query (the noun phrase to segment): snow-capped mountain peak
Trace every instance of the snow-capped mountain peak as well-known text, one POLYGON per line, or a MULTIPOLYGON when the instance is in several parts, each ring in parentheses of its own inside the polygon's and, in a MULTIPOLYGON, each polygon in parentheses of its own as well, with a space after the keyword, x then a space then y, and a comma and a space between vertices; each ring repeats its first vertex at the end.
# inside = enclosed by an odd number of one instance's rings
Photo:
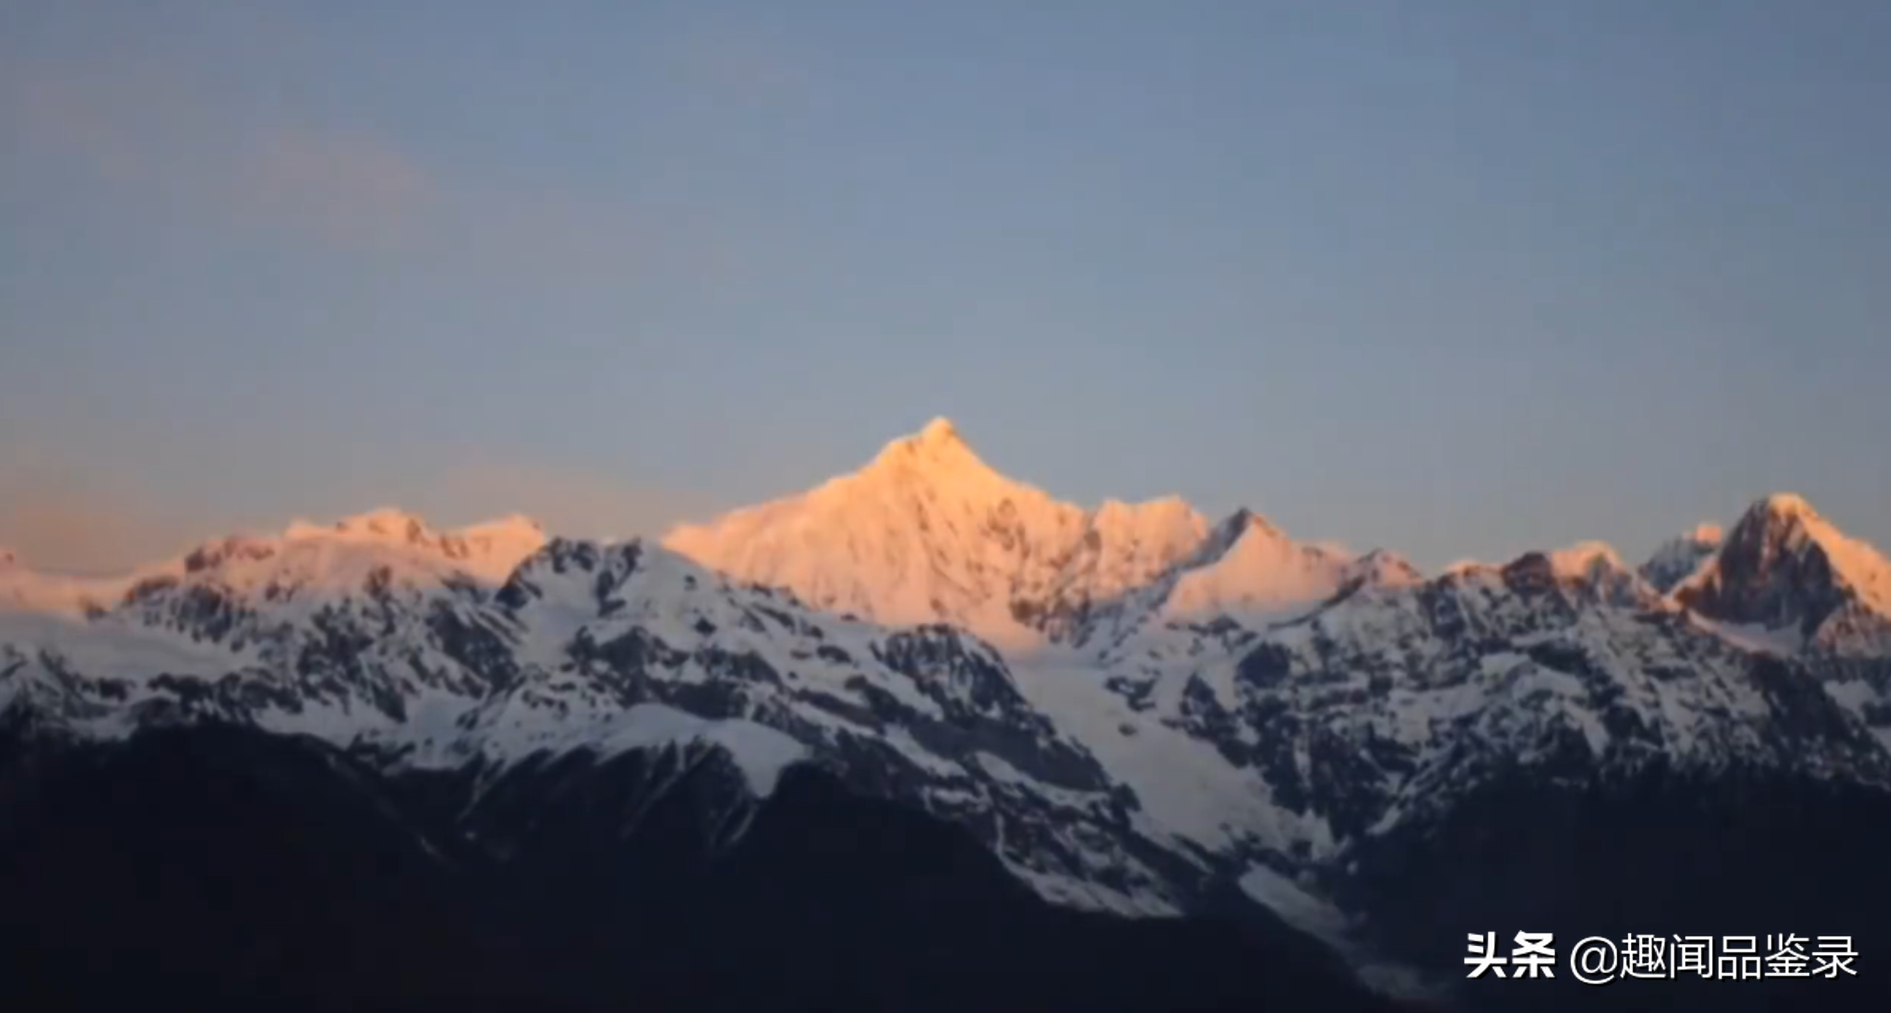
POLYGON ((1219 613, 1266 612, 1286 607, 1313 604, 1330 594, 1344 581, 1347 559, 1328 550, 1295 542, 1265 518, 1243 507, 1217 526, 1198 554, 1177 578, 1166 596, 1162 612, 1171 619, 1198 618, 1219 613))
POLYGON ((1374 549, 1352 561, 1347 568, 1350 580, 1359 581, 1367 586, 1404 587, 1424 581, 1424 574, 1402 554, 1384 549, 1374 549))
POLYGON ((930 420, 916 433, 895 440, 889 445, 921 450, 927 450, 942 453, 961 452, 970 453, 970 449, 966 444, 957 427, 949 418, 939 416, 930 420))
MULTIPOLYGON (((1427 580, 1401 556, 1303 543, 1246 508, 1213 523, 1178 497, 1077 507, 991 469, 943 418, 816 488, 673 531, 661 545, 556 539, 520 516, 448 532, 397 508, 214 541, 125 579, 118 592, 70 615, 0 614, 0 718, 64 733, 103 736, 195 716, 308 734, 400 767, 497 778, 575 753, 649 752, 642 776, 670 791, 680 770, 730 761, 755 799, 770 796, 785 765, 811 763, 844 776, 850 789, 903 799, 972 828, 1016 874, 1059 902, 1145 913, 1189 909, 1208 880, 1263 880, 1257 862, 1319 891, 1342 886, 1385 840, 1420 841, 1509 771, 1560 784, 1671 767, 1693 773, 1757 768, 1879 785, 1891 780, 1891 694, 1882 689, 1891 646, 1891 565, 1792 495, 1758 500, 1727 536, 1703 526, 1687 536, 1690 574, 1666 597, 1601 541, 1525 553, 1501 565, 1466 564, 1427 580)), ((719 800, 713 820, 735 826, 748 816, 719 800)), ((0 603, 19 582, 16 566, 0 568, 0 603)))
POLYGON ((149 599, 172 589, 189 589, 197 603, 253 594, 270 607, 313 607, 317 600, 352 596, 377 588, 426 594, 460 581, 497 588, 520 562, 545 545, 546 535, 537 523, 516 515, 451 531, 437 531, 419 517, 393 508, 382 508, 324 524, 296 519, 277 535, 238 534, 203 542, 176 556, 117 574, 81 576, 36 570, 24 560, 0 565, 0 608, 74 616, 103 611, 134 595, 149 599))
POLYGON ((1155 577, 1195 548, 1207 527, 1204 520, 1176 496, 1137 504, 1109 501, 1094 511, 1056 500, 1040 489, 1000 474, 982 461, 951 422, 936 418, 917 433, 891 441, 860 470, 830 480, 810 491, 735 511, 706 524, 678 526, 665 537, 663 545, 743 581, 789 588, 816 606, 893 623, 950 622, 1009 645, 1034 641, 1048 631, 1059 630, 1092 603, 1113 598, 1155 577))
POLYGON ((258 565, 241 575, 265 581, 279 576, 285 565, 300 569, 311 582, 354 584, 340 572, 359 567, 414 567, 436 573, 458 572, 492 586, 501 583, 521 561, 541 548, 548 541, 541 525, 518 514, 449 531, 438 531, 419 516, 395 508, 384 507, 322 525, 298 518, 278 536, 238 536, 200 545, 181 560, 184 572, 202 571, 235 555, 258 565))
POLYGON ((293 520, 283 534, 284 539, 295 540, 326 537, 336 537, 362 541, 388 541, 418 544, 432 535, 425 521, 396 507, 386 506, 338 520, 328 525, 318 525, 303 519, 293 520))
POLYGON ((320 525, 299 519, 291 523, 277 540, 286 545, 297 543, 335 543, 386 547, 432 554, 454 561, 461 570, 490 581, 502 581, 516 564, 546 544, 546 534, 539 523, 516 514, 450 531, 437 531, 419 516, 391 507, 385 507, 320 525))
POLYGON ((857 476, 896 480, 918 477, 946 486, 988 487, 1009 483, 986 465, 966 442, 952 422, 942 417, 932 420, 918 432, 890 441, 857 476))
POLYGON ((1724 529, 1716 523, 1702 522, 1692 530, 1670 539, 1659 546, 1639 568, 1640 575, 1659 591, 1665 594, 1695 573, 1703 563, 1717 552, 1726 539, 1724 529))
POLYGON ((1576 590, 1579 597, 1590 597, 1612 604, 1628 607, 1654 607, 1659 601, 1661 594, 1638 573, 1627 566, 1612 546, 1600 541, 1588 540, 1545 554, 1549 572, 1558 583, 1576 590))
POLYGON ((1775 492, 1754 503, 1749 509, 1748 515, 1762 514, 1780 518, 1799 519, 1820 519, 1820 515, 1807 498, 1800 494, 1791 492, 1775 492))
POLYGON ((947 622, 1002 638, 1024 632, 1007 608, 1013 586, 1026 578, 1027 560, 1040 565, 1081 532, 1083 510, 1057 502, 1041 491, 998 474, 979 459, 950 422, 938 418, 916 434, 891 441, 860 470, 830 479, 813 489, 728 513, 706 524, 677 526, 663 538, 664 546, 745 582, 788 588, 817 607, 893 623, 947 622))
POLYGON ((1802 495, 1779 492, 1752 503, 1715 554, 1671 593, 1678 602, 1715 621, 1774 631, 1791 630, 1809 643, 1847 651, 1847 642, 1862 636, 1875 640, 1891 635, 1891 563, 1873 547, 1846 534, 1819 513, 1802 495))
POLYGON ((1154 617, 1168 622, 1224 610, 1268 610, 1320 601, 1347 579, 1347 556, 1294 542, 1260 515, 1242 509, 1215 526, 1178 496, 1136 503, 1108 500, 1092 510, 1065 502, 987 467, 948 420, 934 419, 916 434, 891 441, 863 468, 804 493, 733 512, 706 524, 679 526, 662 544, 741 581, 789 588, 815 606, 891 623, 948 622, 1010 647, 1049 641, 1083 644, 1100 633, 1115 641, 1154 617))
POLYGON ((1617 570, 1626 568, 1613 547, 1602 541, 1588 540, 1551 552, 1550 559, 1553 567, 1559 576, 1588 578, 1600 570, 1617 570))

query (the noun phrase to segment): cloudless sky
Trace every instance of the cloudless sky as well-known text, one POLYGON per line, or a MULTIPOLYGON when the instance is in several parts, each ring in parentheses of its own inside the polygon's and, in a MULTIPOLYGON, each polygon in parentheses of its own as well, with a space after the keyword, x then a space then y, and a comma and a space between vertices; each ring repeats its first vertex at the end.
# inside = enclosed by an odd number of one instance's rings
POLYGON ((448 523, 519 509, 585 534, 622 534, 796 490, 863 463, 886 441, 946 414, 993 466, 1078 502, 1180 493, 1212 512, 1249 504, 1298 536, 1401 548, 1425 566, 1604 537, 1630 552, 1775 489, 1798 490, 1851 532, 1891 548, 1891 10, 1879 0, 1520 3, 1509 0, 961 0, 951 3, 410 0, 5 0, 0 3, 0 500, 0 537, 49 562, 96 566, 224 530, 401 504, 448 523))

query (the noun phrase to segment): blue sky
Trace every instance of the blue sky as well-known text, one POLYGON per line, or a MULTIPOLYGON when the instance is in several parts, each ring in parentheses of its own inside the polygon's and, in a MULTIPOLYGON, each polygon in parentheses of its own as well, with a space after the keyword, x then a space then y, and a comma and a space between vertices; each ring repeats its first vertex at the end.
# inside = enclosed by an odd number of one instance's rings
POLYGON ((1527 4, 1504 1, 729 3, 8 0, 0 12, 0 539, 50 563, 99 566, 222 530, 401 504, 448 523, 519 509, 581 533, 624 534, 813 485, 936 415, 949 415, 993 466, 1080 502, 1178 492, 1213 512, 1248 503, 1299 536, 1401 548, 1426 566, 1599 536, 1630 552, 1775 489, 1796 489, 1852 532, 1891 547, 1891 115, 1891 5, 1871 1, 1527 4))

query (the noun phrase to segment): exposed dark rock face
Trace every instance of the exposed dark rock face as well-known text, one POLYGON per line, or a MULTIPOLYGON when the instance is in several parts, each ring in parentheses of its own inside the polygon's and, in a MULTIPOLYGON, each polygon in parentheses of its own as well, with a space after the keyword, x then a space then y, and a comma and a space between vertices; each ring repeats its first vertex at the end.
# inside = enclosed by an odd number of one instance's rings
POLYGON ((1822 546, 1802 536, 1798 519, 1757 511, 1733 529, 1718 556, 1718 565, 1705 581, 1679 591, 1682 600, 1705 614, 1735 622, 1777 627, 1795 625, 1809 636, 1826 618, 1844 603, 1845 590, 1835 585, 1831 562, 1822 546))
MULTIPOLYGON (((1470 1009, 1647 1002, 1664 1009, 1741 1009, 1814 993, 1739 983, 1564 990, 1462 980, 1465 933, 1553 930, 1562 946, 1598 933, 1851 935, 1861 979, 1778 984, 1816 990, 1827 1009, 1878 981, 1891 712, 1883 569, 1785 497, 1761 504, 1716 553, 1665 560, 1661 586, 1593 545, 1429 579, 1384 557, 1348 570, 1335 593, 1279 613, 1158 618, 1177 573, 1130 575, 1122 600, 1091 600, 1080 584, 1010 588, 1033 600, 1044 631, 1067 627, 1060 654, 1009 654, 948 624, 893 629, 823 612, 644 544, 553 540, 503 577, 441 568, 472 549, 408 530, 389 546, 228 541, 63 624, 0 622, 0 726, 16 743, 0 777, 1 916, 22 933, 21 980, 69 989, 149 988, 211 1001, 299 984, 311 1002, 518 996, 522 1007, 726 1002, 810 1008, 1222 1008, 1237 1001, 1355 1000, 1336 958, 1457 985, 1470 1009), (1263 866, 1306 894, 1247 899, 1263 866), (119 960, 123 975, 82 975, 80 961, 119 960)), ((1244 515, 1211 534, 1203 551, 1292 549, 1244 515)), ((1142 555, 1106 542, 1044 571, 1109 573, 1142 555)))

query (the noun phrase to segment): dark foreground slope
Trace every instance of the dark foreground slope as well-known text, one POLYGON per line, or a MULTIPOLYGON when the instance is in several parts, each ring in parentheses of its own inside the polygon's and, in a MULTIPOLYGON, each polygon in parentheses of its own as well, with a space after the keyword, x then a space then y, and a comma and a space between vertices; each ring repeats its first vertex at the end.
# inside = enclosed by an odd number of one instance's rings
POLYGON ((1530 1009, 1628 1011, 1891 1010, 1891 797, 1881 789, 1754 770, 1728 769, 1707 777, 1655 767, 1631 777, 1560 783, 1533 771, 1500 778, 1462 798, 1444 819, 1417 832, 1371 840, 1358 856, 1363 873, 1345 885, 1355 903, 1368 910, 1388 949, 1420 967, 1462 968, 1469 932, 1496 932, 1502 954, 1517 931, 1554 932, 1560 960, 1554 980, 1460 980, 1458 1005, 1467 1011, 1508 1010, 1526 998, 1530 1009), (1618 943, 1629 934, 1714 937, 1743 936, 1800 935, 1809 954, 1820 936, 1850 937, 1856 975, 1748 980, 1684 973, 1671 980, 1617 980, 1599 987, 1574 981, 1567 965, 1568 950, 1584 937, 1601 936, 1618 943))
POLYGON ((179 1008, 546 1010, 716 1009, 923 1010, 1286 1009, 1387 1010, 1390 1004, 1359 992, 1320 950, 1262 920, 1130 921, 1057 909, 1037 899, 967 835, 904 808, 856 798, 816 770, 792 770, 733 846, 713 848, 722 772, 705 764, 649 776, 662 758, 627 756, 600 767, 574 760, 478 794, 457 778, 388 781, 326 745, 229 728, 148 730, 123 745, 51 749, 8 746, 0 772, 0 988, 32 1008, 100 1008, 124 1002, 190 1004, 179 1008), (667 780, 664 792, 626 799, 667 780))

